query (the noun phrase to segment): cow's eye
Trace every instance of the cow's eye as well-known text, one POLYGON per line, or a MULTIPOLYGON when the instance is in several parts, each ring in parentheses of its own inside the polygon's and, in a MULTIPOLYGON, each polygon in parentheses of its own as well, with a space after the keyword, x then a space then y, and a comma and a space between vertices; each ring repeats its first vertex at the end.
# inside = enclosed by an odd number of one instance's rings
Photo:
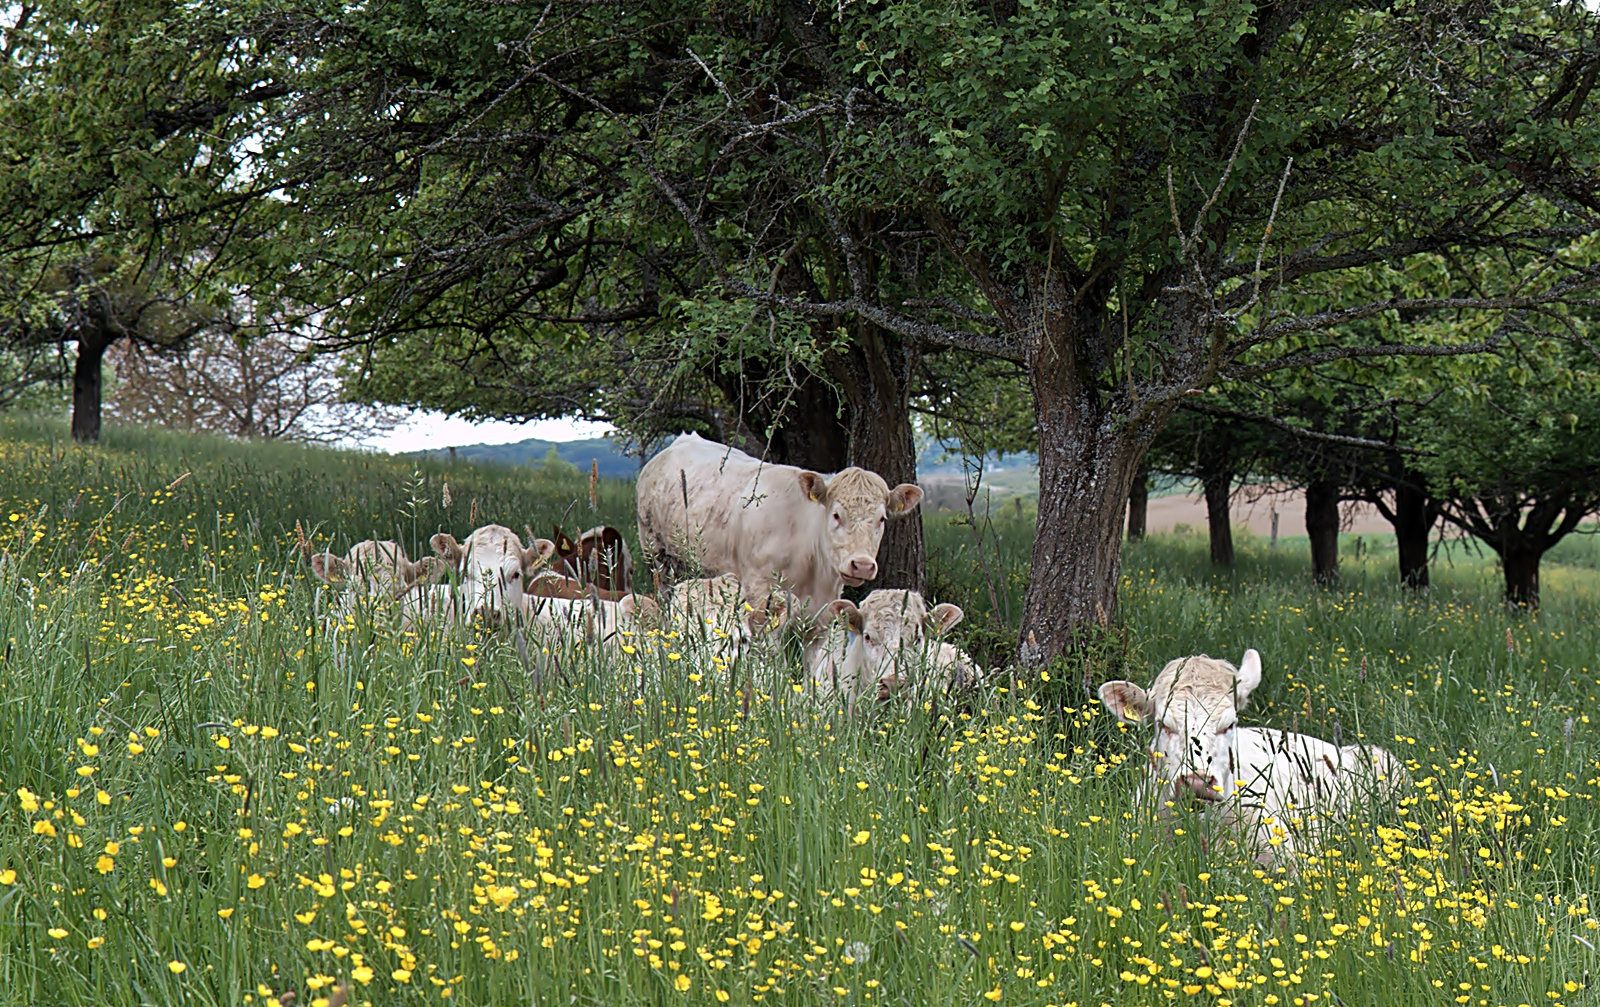
POLYGON ((1233 725, 1225 725, 1220 727, 1216 731, 1216 735, 1222 735, 1227 733, 1233 729, 1233 725))
POLYGON ((508 579, 512 581, 518 580, 520 576, 520 571, 511 573, 508 579))

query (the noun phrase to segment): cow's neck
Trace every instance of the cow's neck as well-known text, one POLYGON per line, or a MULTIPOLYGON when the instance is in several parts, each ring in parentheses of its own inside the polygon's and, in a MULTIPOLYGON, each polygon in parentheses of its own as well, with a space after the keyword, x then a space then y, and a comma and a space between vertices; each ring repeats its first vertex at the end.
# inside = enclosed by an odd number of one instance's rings
POLYGON ((804 571, 796 571, 796 583, 804 593, 802 600, 807 606, 806 618, 813 618, 823 606, 842 596, 843 582, 831 561, 827 532, 827 506, 814 507, 809 538, 813 546, 806 554, 804 571))

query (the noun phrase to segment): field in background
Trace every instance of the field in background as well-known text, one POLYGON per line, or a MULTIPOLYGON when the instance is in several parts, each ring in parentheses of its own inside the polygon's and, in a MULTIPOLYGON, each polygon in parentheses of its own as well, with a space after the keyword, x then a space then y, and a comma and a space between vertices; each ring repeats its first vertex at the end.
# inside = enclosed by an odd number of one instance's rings
MULTIPOLYGON (((336 546, 374 535, 399 537, 413 551, 437 527, 631 524, 631 488, 602 481, 591 510, 588 478, 427 464, 113 429, 100 449, 68 447, 59 426, 13 422, 0 427, 0 636, 0 1003, 259 1004, 317 1005, 346 983, 353 1003, 1209 1004, 1213 1005, 1588 1004, 1600 929, 1593 910, 1600 591, 1592 539, 1570 545, 1545 572, 1546 609, 1536 618, 1507 615, 1492 562, 1456 546, 1435 567, 1435 588, 1419 599, 1394 587, 1391 545, 1347 537, 1341 589, 1310 588, 1303 540, 1241 540, 1236 572, 1212 572, 1202 536, 1158 536, 1127 550, 1122 608, 1145 680, 1171 656, 1261 649, 1268 674, 1244 719, 1388 745, 1412 767, 1412 795, 1322 838, 1295 872, 1266 870, 1202 822, 1157 823, 1130 799, 1143 764, 1136 735, 1111 725, 1071 667, 986 692, 967 705, 847 712, 784 687, 752 691, 750 671, 693 665, 674 639, 639 639, 625 661, 578 653, 532 677, 504 636, 401 637, 381 615, 338 623, 293 550, 296 519, 336 546)), ((1020 609, 1029 529, 1001 516, 976 546, 971 528, 927 517, 933 592, 969 609, 959 635, 977 650, 996 646, 1020 609)))

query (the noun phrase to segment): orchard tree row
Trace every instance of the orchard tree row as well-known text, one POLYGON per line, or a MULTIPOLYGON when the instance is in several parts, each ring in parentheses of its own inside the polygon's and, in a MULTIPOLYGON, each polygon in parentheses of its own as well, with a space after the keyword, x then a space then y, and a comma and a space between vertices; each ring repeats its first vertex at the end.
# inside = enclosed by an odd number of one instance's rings
MULTIPOLYGON (((1590 95, 1600 66, 1597 18, 1573 2, 1252 3, 975 0, 749 4, 540 2, 253 0, 225 5, 119 0, 93 6, 46 0, 8 7, 0 34, 0 332, 19 381, 57 346, 74 347, 74 434, 97 436, 103 354, 122 341, 167 348, 216 330, 242 343, 291 332, 346 360, 351 395, 484 417, 583 416, 613 421, 641 442, 688 427, 781 461, 826 471, 859 463, 895 482, 914 476, 913 409, 974 432, 973 442, 1028 441, 1040 454, 1040 504, 1018 655, 1031 664, 1064 655, 1114 620, 1126 502, 1166 438, 1228 437, 1235 422, 1324 449, 1299 454, 1327 498, 1357 494, 1370 476, 1427 489, 1422 503, 1468 525, 1553 520, 1543 537, 1563 532, 1587 500, 1504 490, 1503 456, 1536 468, 1595 438, 1592 379, 1600 134, 1590 95)), ((921 526, 901 522, 880 557, 901 584, 921 583, 921 526)))

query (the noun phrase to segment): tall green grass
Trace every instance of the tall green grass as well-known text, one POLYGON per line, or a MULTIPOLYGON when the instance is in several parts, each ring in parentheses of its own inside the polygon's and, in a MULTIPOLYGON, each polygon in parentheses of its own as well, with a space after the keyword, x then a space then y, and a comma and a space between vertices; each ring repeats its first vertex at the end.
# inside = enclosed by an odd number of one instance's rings
MULTIPOLYGON (((629 488, 575 479, 114 430, 100 449, 67 446, 56 426, 13 423, 0 432, 0 519, 9 529, 0 574, 0 1002, 89 1004, 325 1002, 342 983, 352 1003, 811 1004, 1585 1004, 1600 933, 1593 914, 1599 604, 1582 568, 1546 578, 1546 608, 1534 618, 1505 612, 1491 563, 1465 553, 1436 568, 1436 588, 1418 598, 1392 586, 1382 549, 1348 556, 1342 588, 1314 591, 1295 545, 1243 542, 1237 571, 1211 572, 1201 540, 1157 538, 1128 550, 1121 611, 1147 676, 1173 655, 1261 650, 1268 672, 1244 719, 1389 746, 1412 767, 1413 794, 1314 841, 1292 868, 1267 868, 1203 820, 1157 821, 1131 798, 1144 764, 1137 734, 1111 725, 1082 687, 1032 679, 924 709, 831 707, 792 687, 789 668, 705 664, 673 637, 634 637, 626 654, 572 649, 522 658, 509 635, 401 634, 383 611, 341 619, 294 549, 296 519, 330 543, 393 534, 416 552, 433 529, 630 521, 629 488)), ((932 590, 963 603, 980 633, 1020 610, 1028 532, 998 522, 979 565, 970 529, 928 520, 932 590)))

